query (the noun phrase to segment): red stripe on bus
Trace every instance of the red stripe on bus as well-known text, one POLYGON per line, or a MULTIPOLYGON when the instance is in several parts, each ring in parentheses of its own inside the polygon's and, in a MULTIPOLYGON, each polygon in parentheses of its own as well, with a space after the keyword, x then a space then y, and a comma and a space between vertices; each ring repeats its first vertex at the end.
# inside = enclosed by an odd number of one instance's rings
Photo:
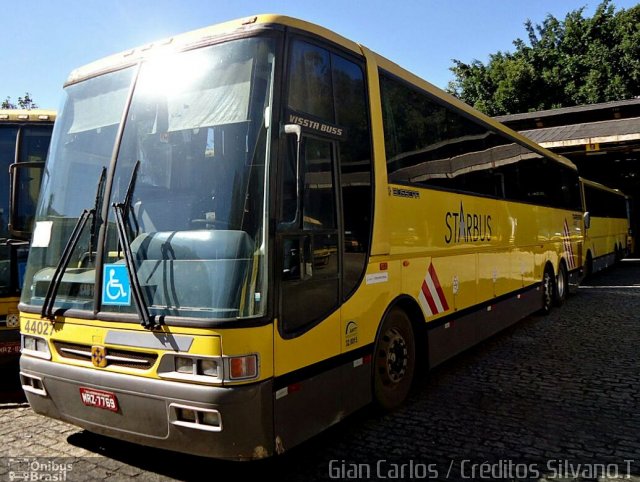
POLYGON ((429 269, 429 273, 431 277, 437 292, 440 301, 443 307, 444 311, 447 311, 449 308, 447 301, 441 286, 434 267, 433 268, 433 264, 430 264, 429 269))
POLYGON ((436 314, 439 312, 436 306, 432 296, 427 285, 426 280, 423 280, 422 287, 422 292, 428 304, 432 314, 436 314))

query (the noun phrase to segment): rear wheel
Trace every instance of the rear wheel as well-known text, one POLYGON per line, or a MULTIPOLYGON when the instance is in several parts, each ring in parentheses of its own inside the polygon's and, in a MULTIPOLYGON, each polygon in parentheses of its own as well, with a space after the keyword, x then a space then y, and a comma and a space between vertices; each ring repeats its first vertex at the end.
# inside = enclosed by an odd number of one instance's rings
POLYGON ((567 298, 568 288, 568 274, 565 263, 561 262, 559 267, 558 274, 556 278, 555 288, 554 293, 554 302, 556 306, 561 306, 567 298))
POLYGON ((391 410, 402 404, 409 394, 415 371, 415 343, 413 331, 410 320, 405 312, 397 308, 393 308, 385 318, 379 332, 374 353, 373 378, 374 400, 382 409, 391 410))
POLYGON ((542 295, 542 307, 539 311, 539 314, 546 315, 550 313, 553 305, 554 299, 554 277, 553 270, 548 264, 545 268, 541 285, 542 295))

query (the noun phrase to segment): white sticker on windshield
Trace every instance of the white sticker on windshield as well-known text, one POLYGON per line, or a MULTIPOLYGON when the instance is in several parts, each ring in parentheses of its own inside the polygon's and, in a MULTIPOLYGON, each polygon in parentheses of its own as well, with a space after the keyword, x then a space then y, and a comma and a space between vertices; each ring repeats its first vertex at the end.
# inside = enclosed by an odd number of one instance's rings
POLYGON ((32 247, 48 247, 50 242, 51 236, 52 227, 53 221, 39 221, 35 223, 35 230, 34 228, 32 247))

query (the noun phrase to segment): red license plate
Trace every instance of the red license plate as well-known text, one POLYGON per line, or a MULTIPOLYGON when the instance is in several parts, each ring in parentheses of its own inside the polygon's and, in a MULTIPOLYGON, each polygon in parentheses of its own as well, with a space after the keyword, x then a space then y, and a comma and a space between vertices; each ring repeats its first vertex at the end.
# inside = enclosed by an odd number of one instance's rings
POLYGON ((117 398, 114 393, 105 391, 81 387, 79 389, 82 402, 87 406, 91 406, 116 412, 119 410, 117 398))
POLYGON ((5 355, 10 355, 19 354, 20 352, 20 343, 19 341, 17 342, 8 342, 0 343, 0 356, 5 355))

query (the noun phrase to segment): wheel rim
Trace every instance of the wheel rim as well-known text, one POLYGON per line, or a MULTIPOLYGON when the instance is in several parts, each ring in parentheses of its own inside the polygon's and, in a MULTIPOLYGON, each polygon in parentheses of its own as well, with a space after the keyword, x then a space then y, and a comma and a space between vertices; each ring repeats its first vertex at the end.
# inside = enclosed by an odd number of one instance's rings
POLYGON ((543 288, 544 292, 544 308, 548 310, 551 306, 553 301, 553 289, 551 279, 551 275, 547 272, 545 272, 544 277, 544 284, 543 288))
POLYGON ((408 355, 408 348, 405 339, 397 328, 393 328, 388 330, 383 338, 383 344, 381 348, 381 371, 383 382, 387 385, 400 383, 405 377, 409 360, 408 355))

